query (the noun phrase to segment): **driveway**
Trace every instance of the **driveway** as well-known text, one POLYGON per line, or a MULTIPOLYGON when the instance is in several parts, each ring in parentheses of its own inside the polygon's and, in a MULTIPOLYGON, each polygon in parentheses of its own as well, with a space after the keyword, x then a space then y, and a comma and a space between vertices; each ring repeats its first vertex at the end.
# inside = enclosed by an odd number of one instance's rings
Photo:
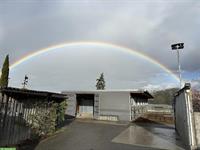
POLYGON ((152 127, 147 128, 133 124, 131 125, 115 123, 107 123, 99 121, 95 121, 75 120, 71 124, 67 126, 65 130, 57 135, 49 138, 39 143, 35 150, 112 150, 110 149, 117 150, 158 150, 159 148, 179 150, 182 148, 176 145, 177 141, 174 137, 174 129, 170 129, 162 128, 155 130, 157 128, 152 127), (153 128, 152 133, 150 128, 153 128))

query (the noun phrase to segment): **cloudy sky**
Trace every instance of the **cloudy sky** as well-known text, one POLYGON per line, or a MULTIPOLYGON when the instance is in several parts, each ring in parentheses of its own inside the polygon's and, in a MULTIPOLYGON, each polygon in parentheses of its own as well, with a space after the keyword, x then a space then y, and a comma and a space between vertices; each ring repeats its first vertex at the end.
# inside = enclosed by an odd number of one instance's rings
POLYGON ((158 0, 149 1, 129 0, 48 0, 2 0, 0 3, 0 61, 1 67, 6 54, 9 54, 11 65, 25 56, 47 47, 57 45, 61 43, 82 42, 88 42, 93 43, 97 42, 108 43, 103 45, 99 44, 93 44, 73 45, 60 48, 38 55, 18 65, 10 71, 10 86, 20 87, 26 73, 29 78, 29 83, 28 88, 34 89, 58 91, 65 90, 72 90, 95 89, 96 79, 102 71, 105 75, 107 89, 153 89, 173 87, 178 86, 178 83, 173 76, 154 63, 137 55, 128 53, 122 48, 108 45, 112 44, 131 49, 144 54, 162 64, 172 71, 176 75, 177 65, 176 52, 171 50, 170 45, 177 42, 185 42, 185 47, 181 52, 182 75, 184 80, 192 82, 194 87, 200 87, 200 52, 199 48, 200 32, 200 2, 195 0, 179 0, 175 1, 167 0, 164 1, 158 0))

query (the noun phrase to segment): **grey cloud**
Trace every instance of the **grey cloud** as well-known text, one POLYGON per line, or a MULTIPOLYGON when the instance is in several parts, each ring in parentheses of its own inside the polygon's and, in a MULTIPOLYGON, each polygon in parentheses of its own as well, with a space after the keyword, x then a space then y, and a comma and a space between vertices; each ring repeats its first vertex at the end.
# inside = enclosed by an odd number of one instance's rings
MULTIPOLYGON (((175 72, 177 65, 176 54, 170 50, 170 45, 175 42, 185 42, 185 48, 181 55, 182 69, 188 71, 192 71, 199 70, 200 63, 198 60, 200 56, 199 47, 199 30, 200 2, 193 1, 161 2, 156 3, 146 2, 129 2, 119 1, 115 2, 87 1, 64 1, 60 2, 38 1, 28 1, 30 2, 21 1, 21 3, 0 2, 0 31, 0 63, 2 64, 3 59, 8 52, 11 58, 11 63, 24 56, 38 49, 64 42, 77 41, 101 41, 129 47, 142 52, 157 60, 175 72)), ((126 87, 128 81, 130 88, 133 83, 138 87, 144 85, 135 82, 142 81, 145 77, 145 82, 150 82, 161 72, 150 67, 141 73, 129 74, 123 74, 123 72, 128 72, 128 68, 122 68, 123 64, 122 60, 117 61, 111 57, 103 60, 112 64, 112 58, 118 68, 112 68, 112 66, 103 66, 98 63, 98 57, 91 60, 95 64, 92 64, 92 70, 95 65, 97 69, 93 74, 87 73, 83 76, 90 78, 96 77, 100 70, 106 70, 109 76, 114 76, 119 73, 114 80, 118 81, 122 80, 121 86, 126 87), (119 67, 122 73, 119 72, 119 67)), ((77 74, 76 79, 80 76, 78 72, 88 68, 79 68, 80 62, 85 61, 89 64, 82 55, 76 63, 68 61, 69 70, 73 70, 73 67, 78 70, 67 74, 64 78, 57 75, 63 73, 58 70, 62 70, 62 66, 57 69, 58 74, 54 72, 55 77, 50 78, 52 84, 56 84, 54 81, 59 77, 65 80, 73 80, 73 74, 77 74)), ((33 72, 40 72, 44 83, 42 88, 49 87, 48 82, 43 75, 46 71, 39 68, 31 68, 33 72)), ((46 61, 45 67, 53 68, 55 60, 50 61, 46 61)), ((137 72, 141 62, 134 64, 130 70, 137 72)), ((118 83, 113 80, 112 87, 118 87, 118 83)), ((85 81, 89 85, 93 85, 93 82, 91 80, 85 81)), ((69 58, 77 59, 77 55, 69 58)), ((39 86, 39 80, 35 85, 39 86)), ((22 78, 18 76, 18 80, 22 78)), ((22 76, 24 72, 19 75, 22 76)))
POLYGON ((197 62, 197 60, 200 55, 200 54, 197 50, 199 46, 198 41, 200 33, 198 29, 200 24, 199 17, 200 11, 199 9, 200 3, 180 3, 182 4, 177 4, 174 6, 170 6, 165 12, 168 14, 163 19, 159 25, 157 25, 151 34, 153 40, 148 41, 151 45, 150 44, 150 48, 155 48, 155 52, 156 51, 153 55, 164 64, 165 64, 174 70, 175 68, 176 70, 176 58, 174 53, 172 57, 172 51, 171 54, 169 53, 170 49, 170 45, 173 43, 180 42, 184 42, 185 44, 185 48, 181 53, 181 57, 182 65, 184 70, 194 70, 199 68, 200 62, 197 62), (158 41, 154 43, 155 39, 158 41))
POLYGON ((15 9, 11 4, 7 5, 7 9, 4 8, 4 18, 9 18, 9 19, 4 20, 5 35, 2 44, 3 54, 10 53, 13 57, 13 61, 30 52, 31 51, 51 45, 68 41, 90 40, 105 41, 127 46, 136 49, 143 51, 152 57, 158 60, 173 70, 176 68, 176 55, 170 52, 170 44, 174 42, 181 41, 185 42, 188 49, 183 56, 183 63, 184 69, 197 69, 197 64, 196 60, 194 63, 187 60, 194 60, 187 56, 198 58, 198 54, 194 54, 197 50, 198 46, 197 41, 199 35, 198 31, 199 23, 199 10, 198 3, 156 3, 131 3, 120 5, 106 5, 107 3, 99 3, 91 5, 87 5, 78 1, 72 5, 71 3, 67 3, 56 5, 53 4, 39 5, 41 3, 29 3, 15 4, 15 9), (187 65, 196 63, 196 65, 187 65), (6 17, 6 14, 11 16, 6 17), (15 20, 17 17, 19 21, 15 20), (13 9, 10 13, 10 9, 13 9), (187 45, 193 45, 188 47, 187 45), (18 10, 19 12, 15 14, 18 10))

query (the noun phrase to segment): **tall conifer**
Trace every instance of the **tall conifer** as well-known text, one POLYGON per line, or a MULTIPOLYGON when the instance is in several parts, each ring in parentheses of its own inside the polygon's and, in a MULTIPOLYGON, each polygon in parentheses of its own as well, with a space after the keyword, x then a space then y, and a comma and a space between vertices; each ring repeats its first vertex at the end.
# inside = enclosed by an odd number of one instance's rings
POLYGON ((102 72, 100 76, 96 81, 97 81, 96 85, 96 89, 99 90, 104 90, 105 88, 105 84, 104 75, 102 72))
POLYGON ((9 71, 9 55, 7 55, 4 61, 1 73, 0 83, 0 87, 7 87, 8 85, 9 71))

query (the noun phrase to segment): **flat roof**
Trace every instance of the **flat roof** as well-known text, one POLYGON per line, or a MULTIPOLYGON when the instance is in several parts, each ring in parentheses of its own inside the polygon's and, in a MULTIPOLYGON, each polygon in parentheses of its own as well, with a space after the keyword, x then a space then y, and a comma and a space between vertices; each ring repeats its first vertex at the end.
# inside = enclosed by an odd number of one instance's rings
POLYGON ((141 91, 143 90, 131 89, 107 89, 103 90, 65 90, 60 93, 69 92, 73 92, 71 93, 78 92, 98 92, 96 93, 103 92, 132 92, 141 91))
POLYGON ((153 97, 148 91, 144 90, 128 89, 107 89, 109 90, 105 89, 107 90, 69 90, 63 91, 60 93, 67 94, 75 93, 78 94, 89 94, 104 93, 129 93, 132 95, 130 96, 140 97, 149 98, 153 98, 153 97))

